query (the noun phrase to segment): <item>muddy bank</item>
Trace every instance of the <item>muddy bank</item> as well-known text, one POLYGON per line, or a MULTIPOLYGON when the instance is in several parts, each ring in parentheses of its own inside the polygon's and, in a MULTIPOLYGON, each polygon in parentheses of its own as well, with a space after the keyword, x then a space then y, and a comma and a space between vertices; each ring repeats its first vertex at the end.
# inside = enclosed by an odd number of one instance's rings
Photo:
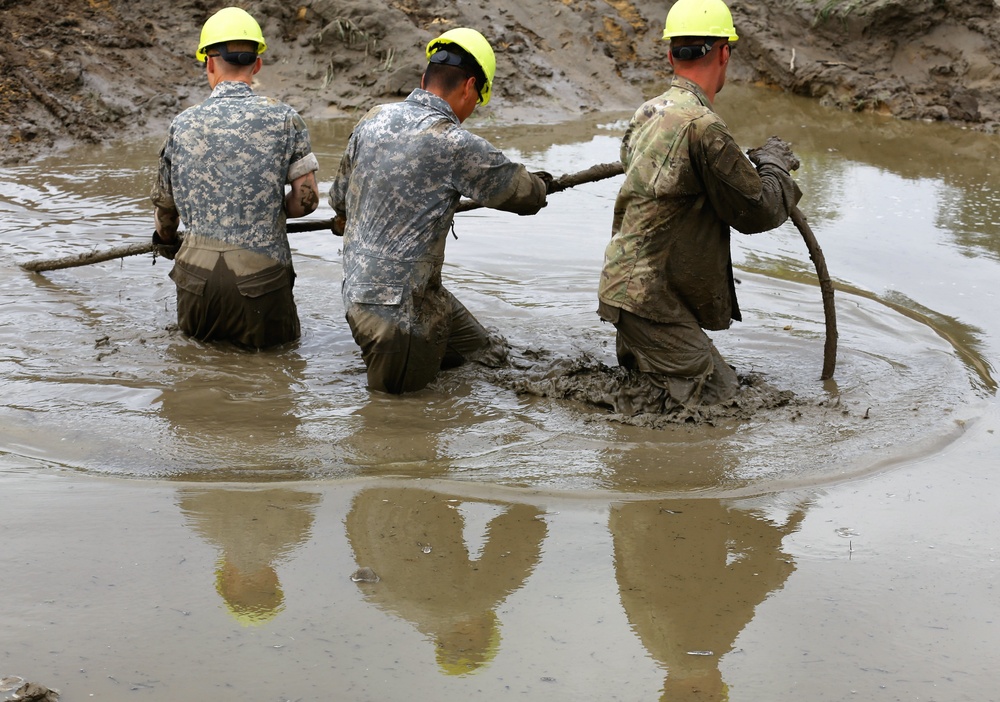
MULTIPOLYGON (((305 0, 298 4, 261 0, 242 4, 260 20, 269 45, 258 89, 292 103, 309 119, 355 115, 377 101, 402 98, 418 81, 424 43, 451 26, 466 25, 480 28, 498 51, 498 77, 493 103, 477 119, 548 122, 592 111, 632 108, 666 80, 669 69, 661 36, 665 4, 651 0, 591 0, 509 1, 499 8, 483 0, 457 5, 436 0, 387 1, 305 0)), ((990 0, 932 2, 771 0, 731 3, 740 38, 730 77, 817 98, 836 108, 891 114, 904 119, 945 120, 993 133, 1000 121, 1000 8, 990 0)), ((39 0, 0 0, 0 163, 17 163, 72 142, 96 142, 160 131, 175 113, 205 97, 204 72, 192 57, 200 26, 222 3, 193 0, 167 4, 146 0, 61 3, 54 18, 52 4, 39 0)))

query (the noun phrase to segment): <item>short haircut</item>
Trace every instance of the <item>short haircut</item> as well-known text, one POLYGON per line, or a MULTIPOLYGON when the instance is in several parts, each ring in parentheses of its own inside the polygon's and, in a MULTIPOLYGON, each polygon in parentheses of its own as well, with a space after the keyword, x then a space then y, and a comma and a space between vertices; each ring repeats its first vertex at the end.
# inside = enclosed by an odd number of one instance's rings
POLYGON ((440 88, 447 93, 456 89, 470 77, 475 78, 477 91, 481 101, 486 82, 485 74, 474 57, 462 48, 452 43, 434 45, 432 48, 439 47, 431 56, 424 74, 425 85, 433 85, 440 88))
POLYGON ((461 68, 439 64, 428 64, 424 74, 424 80, 425 86, 438 88, 443 92, 448 94, 459 88, 468 78, 472 77, 470 73, 461 68))

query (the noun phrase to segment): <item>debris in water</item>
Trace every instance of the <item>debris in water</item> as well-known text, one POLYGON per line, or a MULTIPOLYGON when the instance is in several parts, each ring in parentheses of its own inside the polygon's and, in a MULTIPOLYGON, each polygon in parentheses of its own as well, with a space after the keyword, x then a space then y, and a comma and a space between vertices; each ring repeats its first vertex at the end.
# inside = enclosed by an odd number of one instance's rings
POLYGON ((361 567, 351 575, 351 581, 356 582, 377 583, 380 579, 378 575, 369 567, 361 567))
POLYGON ((60 697, 60 691, 48 688, 37 683, 28 682, 24 682, 14 693, 9 699, 15 702, 57 702, 60 697))

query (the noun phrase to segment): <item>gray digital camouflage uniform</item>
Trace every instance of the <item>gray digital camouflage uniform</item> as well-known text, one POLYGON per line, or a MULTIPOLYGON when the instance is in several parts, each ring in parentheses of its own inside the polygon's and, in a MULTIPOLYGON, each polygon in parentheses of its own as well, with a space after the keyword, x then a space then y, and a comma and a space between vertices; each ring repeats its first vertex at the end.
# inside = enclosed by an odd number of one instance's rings
POLYGON ((484 205, 521 214, 534 214, 545 204, 545 182, 513 162, 485 140, 464 129, 445 99, 417 88, 404 102, 373 107, 355 126, 330 193, 330 203, 338 215, 346 218, 343 248, 344 281, 342 290, 347 320, 367 366, 369 388, 395 393, 417 390, 427 385, 440 369, 471 360, 497 366, 506 356, 504 341, 490 334, 441 283, 446 240, 462 195, 484 205))
POLYGON ((786 220, 802 194, 789 174, 776 165, 764 164, 758 170, 743 153, 698 84, 676 75, 668 91, 642 105, 633 117, 622 141, 621 156, 626 176, 615 203, 612 238, 607 247, 599 288, 599 316, 617 326, 619 364, 645 372, 664 392, 662 410, 678 405, 713 404, 731 398, 738 390, 737 374, 726 364, 702 329, 720 330, 741 319, 735 291, 730 249, 730 226, 746 234, 774 229, 786 220))
POLYGON ((257 349, 297 339, 301 330, 292 293, 294 274, 286 229, 284 202, 285 184, 318 169, 305 123, 293 108, 276 100, 256 95, 247 84, 237 81, 219 82, 208 99, 175 117, 160 153, 158 177, 150 198, 157 207, 176 209, 185 227, 184 240, 170 275, 177 287, 178 323, 183 332, 202 340, 226 340, 257 349))

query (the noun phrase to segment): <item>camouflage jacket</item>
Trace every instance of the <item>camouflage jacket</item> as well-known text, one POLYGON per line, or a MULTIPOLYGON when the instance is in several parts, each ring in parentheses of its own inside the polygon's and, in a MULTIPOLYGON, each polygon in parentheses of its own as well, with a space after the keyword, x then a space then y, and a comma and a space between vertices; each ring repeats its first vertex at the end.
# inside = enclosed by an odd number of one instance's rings
POLYGON ((417 88, 403 102, 373 107, 354 128, 329 195, 331 207, 346 220, 343 249, 345 307, 355 303, 398 306, 405 297, 422 298, 426 292, 440 286, 446 240, 462 195, 485 205, 524 214, 535 214, 545 202, 545 184, 484 139, 465 130, 446 101, 431 93, 417 88))
POLYGON ((247 84, 236 80, 218 83, 208 100, 184 111, 173 120, 159 157, 159 173, 150 198, 157 207, 176 209, 185 227, 185 246, 178 255, 178 260, 184 260, 186 244, 201 239, 215 240, 222 248, 246 249, 279 263, 290 264, 291 256, 287 237, 284 204, 285 184, 316 170, 318 166, 305 123, 295 110, 277 100, 256 95, 247 84))
POLYGON ((701 327, 714 330, 728 328, 732 319, 741 320, 735 293, 730 250, 730 227, 749 234, 779 227, 789 216, 802 194, 789 174, 774 165, 763 165, 758 171, 744 154, 698 84, 676 75, 669 90, 641 106, 630 121, 620 149, 626 176, 615 203, 611 242, 607 245, 599 289, 600 315, 609 321, 616 321, 619 308, 653 321, 667 323, 696 318, 701 327))

